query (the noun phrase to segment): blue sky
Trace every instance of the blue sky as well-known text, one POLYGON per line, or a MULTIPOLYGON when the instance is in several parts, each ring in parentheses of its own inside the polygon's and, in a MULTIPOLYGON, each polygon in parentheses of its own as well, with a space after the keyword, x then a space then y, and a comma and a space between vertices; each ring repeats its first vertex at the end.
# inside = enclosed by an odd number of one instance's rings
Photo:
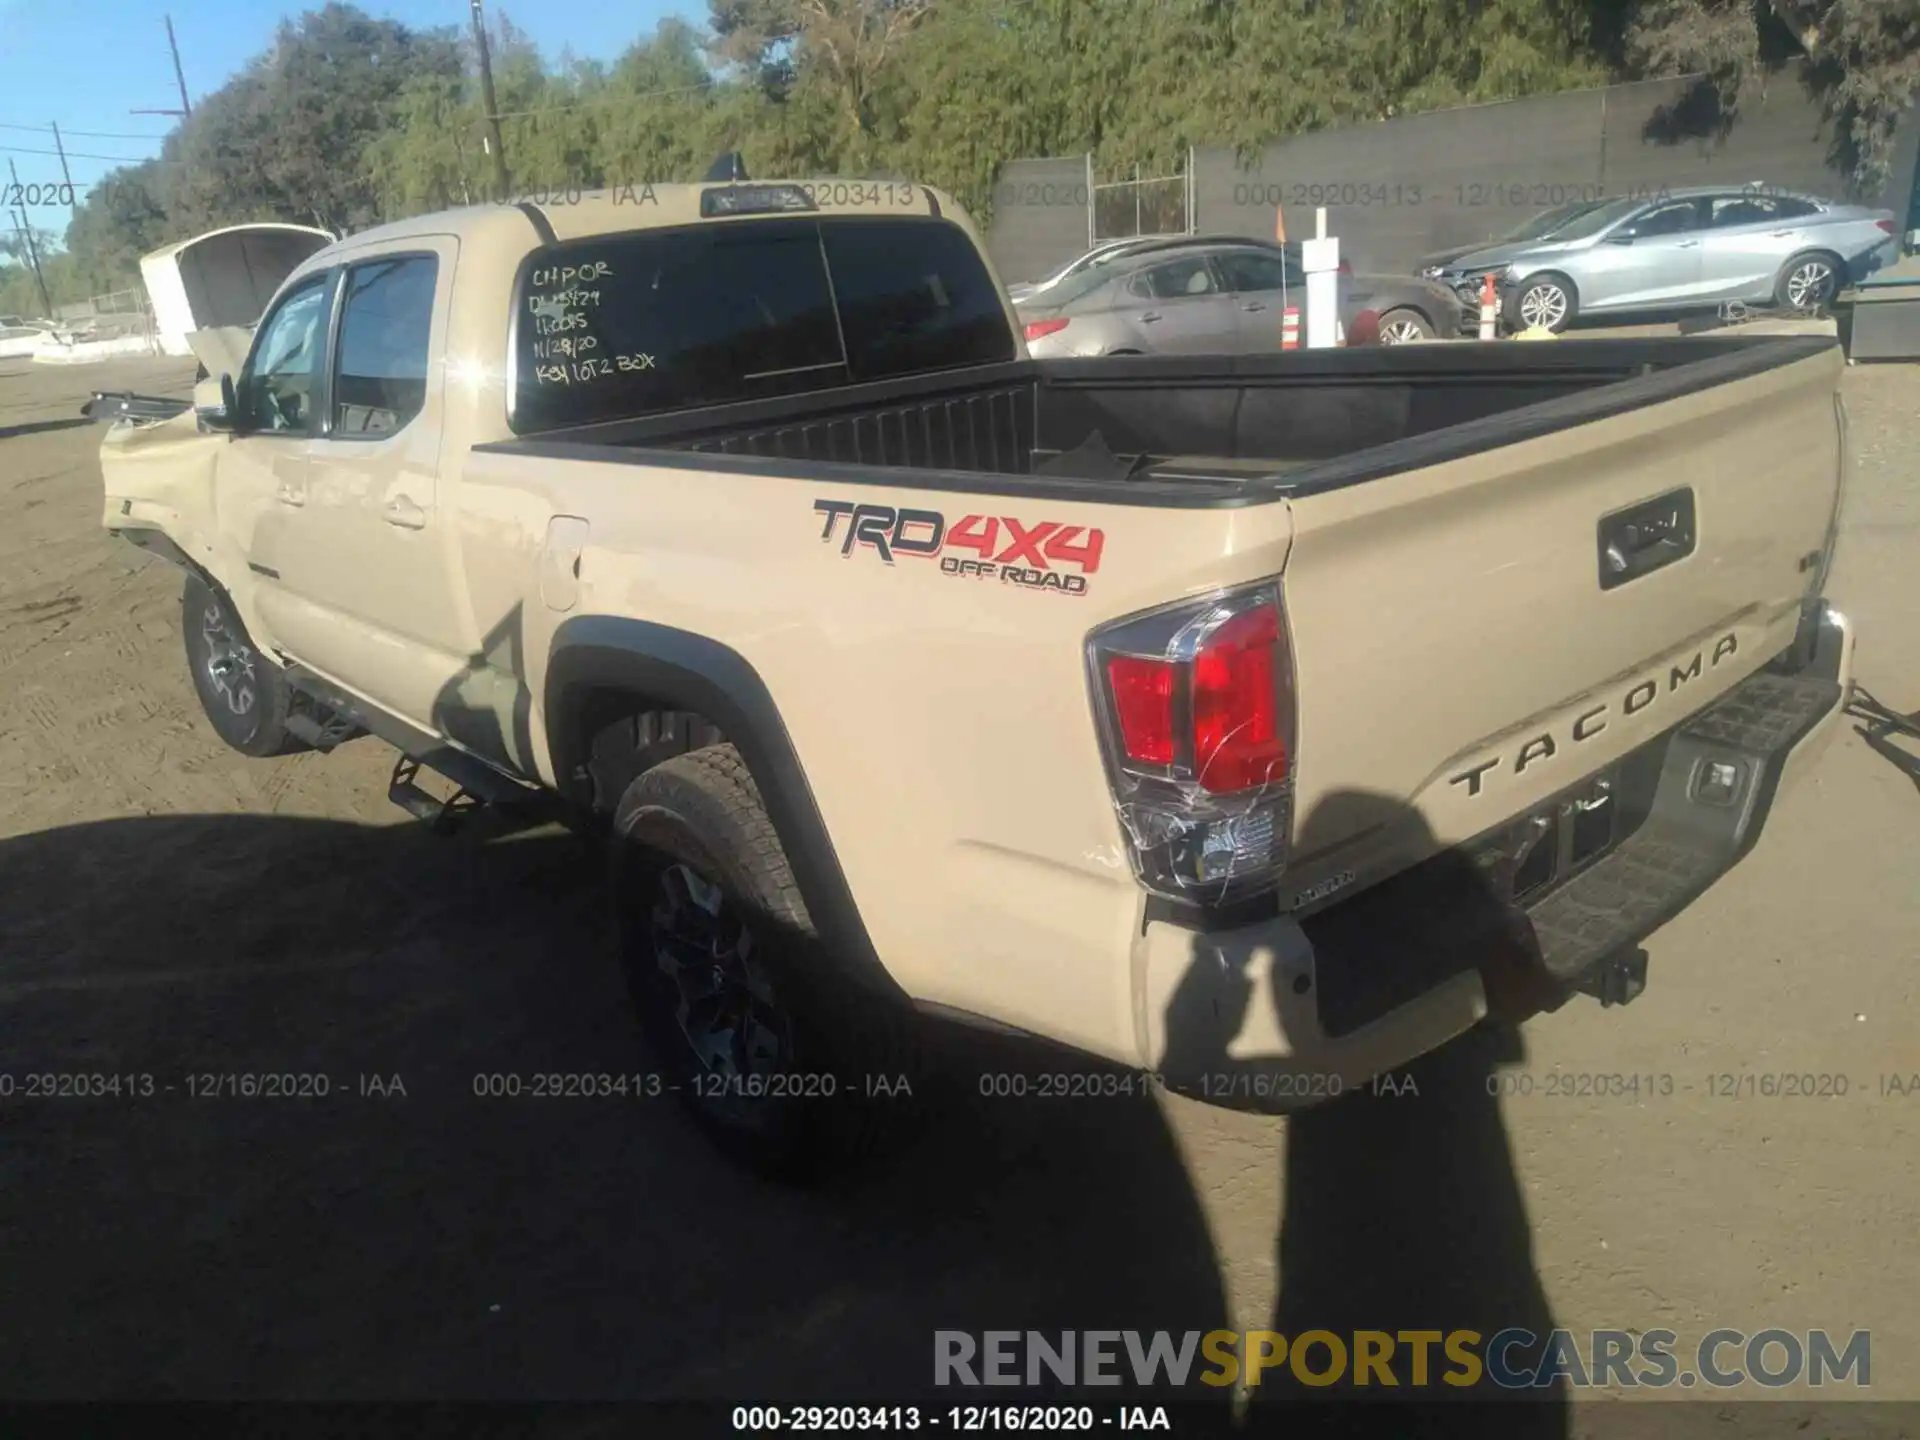
MULTIPOLYGON (((23 187, 60 183, 62 176, 48 123, 58 123, 76 188, 81 191, 124 161, 154 156, 172 118, 129 111, 178 107, 178 92, 167 48, 164 17, 171 13, 190 99, 196 100, 217 89, 247 60, 267 47, 280 20, 320 4, 282 0, 0 0, 0 162, 11 161, 23 187)), ((486 0, 488 18, 503 13, 532 37, 550 60, 569 48, 579 58, 611 58, 670 14, 703 21, 705 0, 633 0, 612 6, 592 0, 486 0)), ((468 0, 360 0, 362 10, 415 27, 468 26, 468 0)), ((69 215, 66 206, 43 204, 28 210, 33 225, 63 235, 69 215)), ((12 174, 0 163, 0 183, 11 184, 12 174)))

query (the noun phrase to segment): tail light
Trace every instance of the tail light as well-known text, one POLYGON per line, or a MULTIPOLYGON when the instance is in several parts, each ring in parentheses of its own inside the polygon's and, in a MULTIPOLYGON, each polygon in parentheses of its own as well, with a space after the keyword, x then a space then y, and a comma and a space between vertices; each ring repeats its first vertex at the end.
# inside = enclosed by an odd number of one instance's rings
POLYGON ((1055 318, 1028 322, 1024 328, 1025 340, 1032 341, 1057 333, 1069 325, 1070 319, 1066 317, 1055 318))
POLYGON ((1896 233, 1895 221, 1888 217, 1887 219, 1880 219, 1875 221, 1876 227, 1890 235, 1896 233))
POLYGON ((1284 868, 1293 789, 1294 694, 1292 660, 1277 582, 1266 582, 1127 618, 1096 630, 1087 642, 1095 708, 1114 798, 1142 885, 1157 895, 1216 903, 1273 888, 1284 868))

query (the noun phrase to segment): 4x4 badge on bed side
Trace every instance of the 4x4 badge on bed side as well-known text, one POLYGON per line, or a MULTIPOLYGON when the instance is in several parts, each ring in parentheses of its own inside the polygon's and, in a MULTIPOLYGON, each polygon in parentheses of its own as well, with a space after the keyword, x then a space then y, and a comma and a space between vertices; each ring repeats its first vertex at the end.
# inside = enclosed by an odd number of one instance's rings
POLYGON ((1030 525, 1013 517, 971 514, 951 523, 940 512, 834 500, 817 500, 812 508, 826 518, 820 535, 823 543, 839 539, 841 557, 850 557, 858 550, 870 550, 890 566, 897 557, 939 559, 942 574, 990 579, 1068 594, 1086 594, 1088 576, 1098 571, 1104 548, 1104 533, 1099 529, 1044 520, 1030 525), (972 551, 972 558, 951 552, 972 551))

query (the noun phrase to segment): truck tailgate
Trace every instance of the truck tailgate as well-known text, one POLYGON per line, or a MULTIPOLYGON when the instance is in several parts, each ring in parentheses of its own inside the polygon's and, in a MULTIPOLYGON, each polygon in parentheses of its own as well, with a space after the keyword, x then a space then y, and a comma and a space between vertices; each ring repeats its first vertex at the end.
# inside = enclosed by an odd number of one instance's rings
POLYGON ((1342 891, 1525 814, 1694 714, 1792 643, 1802 601, 1823 576, 1844 460, 1836 349, 1538 438, 1433 466, 1296 496, 1285 590, 1297 666, 1298 757, 1290 883, 1313 895, 1342 891), (1343 799, 1363 792, 1381 803, 1357 806, 1343 799))

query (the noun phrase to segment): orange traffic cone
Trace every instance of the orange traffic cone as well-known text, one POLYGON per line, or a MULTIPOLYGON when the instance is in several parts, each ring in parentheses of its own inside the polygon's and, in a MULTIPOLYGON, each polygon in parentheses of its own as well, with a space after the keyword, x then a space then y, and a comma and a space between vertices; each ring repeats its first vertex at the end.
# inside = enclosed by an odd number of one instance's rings
POLYGON ((1300 340, 1300 312, 1297 307, 1287 306, 1283 311, 1282 336, 1282 350, 1295 350, 1299 348, 1300 340))
POLYGON ((1484 275, 1480 298, 1480 312, 1478 338, 1483 341, 1497 339, 1497 293, 1493 274, 1484 275))

